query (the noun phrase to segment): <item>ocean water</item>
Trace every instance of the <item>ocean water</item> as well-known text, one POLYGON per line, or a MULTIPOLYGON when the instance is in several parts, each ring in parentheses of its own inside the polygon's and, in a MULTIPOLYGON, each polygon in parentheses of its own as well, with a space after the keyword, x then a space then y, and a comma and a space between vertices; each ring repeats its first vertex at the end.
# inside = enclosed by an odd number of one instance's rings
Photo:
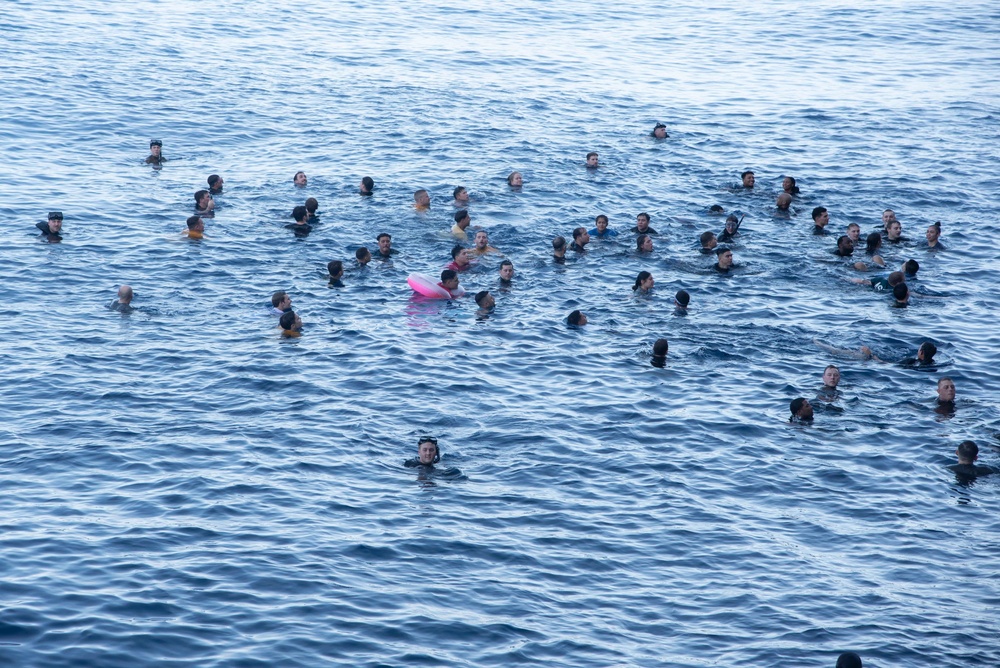
POLYGON ((959 441, 976 440, 982 464, 1000 466, 995 212, 1000 193, 1000 10, 991 2, 765 2, 717 9, 698 3, 483 3, 88 2, 6 2, 0 10, 0 206, 7 243, 0 257, 6 335, 0 338, 0 666, 833 666, 840 651, 858 651, 868 667, 999 666, 1000 475, 963 485, 947 468, 959 441), (411 271, 435 275, 450 258, 451 191, 468 187, 473 221, 517 268, 514 284, 501 291, 494 258, 461 276, 467 291, 492 290, 497 309, 479 315, 470 297, 446 302, 415 299, 404 281, 411 271), (834 239, 853 221, 870 233, 891 206, 910 241, 884 250, 890 269, 914 257, 922 267, 906 310, 847 279, 866 277, 833 258, 834 239), (733 249, 739 270, 719 277, 696 248, 700 232, 723 229, 713 203, 746 216, 733 249), (559 265, 552 262, 550 241, 604 213, 621 235, 559 265), (180 238, 196 192, 212 172, 225 177, 225 191, 200 243, 180 238), (817 396, 829 363, 840 365, 842 397, 817 404, 813 425, 789 424, 788 402, 817 396), (267 308, 275 290, 287 290, 305 324, 301 339, 282 339, 267 308), (431 475, 403 467, 423 433, 438 437, 444 459, 431 475), (316 196, 322 222, 303 240, 284 229, 293 206, 316 196), (388 231, 399 256, 353 269, 354 250, 388 231), (894 364, 927 339, 938 343, 939 367, 921 372, 894 364), (636 255, 630 229, 644 210, 658 233, 651 256, 636 255), (32 226, 53 209, 65 213, 63 242, 43 243, 32 226), (955 414, 935 413, 935 383, 946 375, 958 386, 955 414), (106 308, 123 282, 135 288, 137 311, 126 316, 106 308), (786 218, 773 204, 787 174, 802 188, 786 218), (337 258, 349 265, 343 288, 328 288, 325 264, 337 258), (830 237, 812 236, 811 209, 830 209, 830 237), (630 287, 641 269, 657 280, 651 297, 634 297, 630 287), (150 137, 163 140, 164 168, 142 164, 150 137), (671 341, 665 369, 650 365, 652 341, 671 341), (923 247, 924 230, 937 220, 946 251, 923 247), (829 352, 869 345, 887 364, 829 352), (674 314, 672 294, 683 287, 693 296, 687 316, 674 314), (432 209, 415 213, 411 194, 428 188, 432 209), (744 168, 757 173, 752 193, 735 187, 744 168), (573 308, 588 313, 586 328, 564 325, 573 308), (372 199, 356 195, 365 174, 378 184, 372 199), (522 191, 505 186, 512 169, 525 175, 522 191), (668 140, 648 137, 657 121, 668 126, 668 140), (600 152, 600 169, 582 167, 591 150, 600 152), (299 169, 310 177, 304 190, 291 183, 299 169))

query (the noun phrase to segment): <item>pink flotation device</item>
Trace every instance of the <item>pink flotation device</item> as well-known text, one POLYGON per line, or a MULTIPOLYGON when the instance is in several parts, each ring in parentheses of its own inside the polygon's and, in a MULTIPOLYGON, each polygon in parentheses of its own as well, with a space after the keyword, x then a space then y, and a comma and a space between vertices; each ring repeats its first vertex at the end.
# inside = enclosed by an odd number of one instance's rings
POLYGON ((419 294, 428 298, 443 299, 449 299, 464 295, 465 291, 460 287, 451 292, 439 285, 438 282, 427 276, 419 273, 413 273, 407 277, 407 282, 412 289, 419 294))

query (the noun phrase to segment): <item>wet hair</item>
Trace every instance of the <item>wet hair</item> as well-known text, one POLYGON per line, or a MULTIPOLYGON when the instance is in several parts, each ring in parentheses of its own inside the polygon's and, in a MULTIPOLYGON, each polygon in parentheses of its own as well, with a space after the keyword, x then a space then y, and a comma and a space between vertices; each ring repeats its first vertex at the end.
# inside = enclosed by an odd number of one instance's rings
POLYGON ((432 461, 432 463, 439 463, 441 458, 440 451, 436 438, 428 436, 424 436, 419 438, 417 443, 418 449, 423 443, 428 442, 433 443, 435 450, 435 456, 432 461))
POLYGON ((301 175, 305 176, 305 173, 302 171, 297 171, 293 177, 293 182, 296 180, 299 175, 301 175))
POLYGON ((457 257, 465 248, 465 247, 460 244, 456 244, 451 251, 451 255, 454 261, 457 257))
POLYGON ((779 194, 776 200, 776 207, 782 210, 786 210, 789 208, 792 201, 791 196, 787 193, 783 192, 779 194))
POLYGON ((959 445, 957 449, 957 454, 960 459, 973 460, 978 456, 979 450, 978 446, 974 441, 966 440, 959 445))
POLYGON ((715 251, 717 256, 721 256, 723 253, 727 252, 731 252, 731 249, 725 246, 720 246, 715 249, 715 251))
POLYGON ((508 175, 507 180, 508 185, 513 185, 512 183, 514 176, 520 174, 520 172, 516 171, 512 172, 508 175))
POLYGON ((574 310, 568 315, 567 320, 568 325, 578 326, 582 322, 583 315, 582 311, 578 310, 574 310))
POLYGON ((482 302, 486 297, 490 296, 489 290, 484 290, 477 293, 474 298, 475 301, 478 306, 482 306, 482 302))
POLYGON ((799 397, 792 400, 789 406, 792 417, 799 415, 797 414, 801 411, 806 401, 806 399, 802 397, 799 397))
POLYGON ((370 255, 370 251, 366 247, 362 247, 355 250, 355 255, 356 259, 360 260, 366 256, 370 255))
POLYGON ((941 383, 945 381, 951 382, 954 384, 953 378, 949 377, 941 377, 937 382, 937 386, 940 387, 941 383))
POLYGON ((847 227, 848 231, 849 230, 852 228, 858 228, 860 231, 860 225, 852 222, 847 227))
POLYGON ((280 318, 279 323, 280 327, 284 330, 289 330, 293 326, 295 321, 296 315, 294 311, 285 312, 280 318))
POLYGON ((751 170, 746 170, 741 173, 741 179, 743 179, 749 174, 754 176, 754 172, 751 170))
POLYGON ((597 158, 598 154, 597 152, 589 152, 588 154, 587 152, 586 158, 588 159, 593 156, 597 158))
POLYGON ((899 271, 896 271, 889 274, 887 278, 887 281, 890 286, 894 287, 902 283, 906 279, 903 273, 899 271))
POLYGON ((49 220, 55 219, 59 220, 63 220, 63 213, 59 211, 53 211, 48 213, 47 218, 49 220))
POLYGON ((940 221, 937 221, 930 226, 935 227, 939 235, 940 235, 942 227, 940 221))
POLYGON ((813 209, 811 215, 813 220, 816 221, 821 214, 828 211, 828 209, 822 206, 818 206, 813 209))
POLYGON ((362 178, 361 182, 366 191, 370 193, 374 190, 374 182, 372 178, 368 176, 362 178))
POLYGON ((675 300, 682 308, 686 308, 690 301, 690 296, 687 291, 682 289, 678 291, 675 295, 675 300))
POLYGON ((632 289, 635 290, 639 289, 643 281, 647 279, 652 277, 651 273, 647 271, 642 271, 638 274, 632 289))
POLYGON ((831 368, 839 371, 839 367, 838 367, 835 365, 831 364, 824 368, 824 373, 831 368))
POLYGON ((668 340, 665 338, 659 338, 654 342, 653 346, 652 353, 654 357, 665 357, 668 353, 668 340))
POLYGON ((907 277, 914 277, 917 273, 919 269, 919 263, 914 259, 910 259, 904 262, 903 269, 907 277))
POLYGON ((499 266, 501 269, 505 266, 511 266, 513 269, 513 264, 510 260, 506 259, 502 261, 501 262, 499 266))
POLYGON ((455 270, 446 269, 441 272, 440 278, 441 276, 441 282, 442 282, 457 278, 458 274, 455 270))
POLYGON ((194 215, 187 218, 186 222, 188 229, 192 229, 197 226, 202 219, 198 215, 194 215))
POLYGON ((836 668, 863 668, 861 657, 856 652, 844 652, 838 658, 836 668))
POLYGON ((866 253, 872 254, 880 248, 882 244, 882 236, 877 232, 871 232, 866 239, 866 253))
POLYGON ((308 215, 308 212, 306 207, 302 205, 294 207, 291 216, 296 221, 305 221, 308 215))
POLYGON ((716 213, 722 213, 725 211, 723 207, 721 205, 715 204, 709 208, 709 212, 716 213))
POLYGON ((388 237, 391 241, 391 235, 388 233, 383 232, 379 234, 378 234, 376 238, 376 241, 380 241, 383 237, 388 237))
POLYGON ((645 212, 640 212, 642 213, 637 214, 637 222, 640 218, 644 218, 647 224, 651 221, 649 214, 645 212))
POLYGON ((909 294, 909 290, 905 283, 896 284, 893 289, 893 297, 898 301, 902 301, 906 300, 909 294))
POLYGON ((644 244, 646 240, 650 239, 650 236, 647 234, 640 234, 636 239, 636 249, 641 251, 644 244))
POLYGON ((343 261, 335 260, 328 263, 327 266, 328 272, 331 277, 335 277, 343 273, 343 261))
POLYGON ((310 215, 317 211, 319 205, 317 199, 311 197, 305 200, 304 205, 310 215))
POLYGON ((453 193, 453 197, 457 199, 457 197, 461 192, 466 191, 466 187, 458 186, 454 189, 453 193))
POLYGON ((154 146, 158 146, 162 148, 162 141, 158 139, 151 139, 149 143, 150 149, 154 146))
POLYGON ((470 216, 469 215, 468 210, 464 209, 459 209, 454 215, 454 219, 457 224, 459 222, 470 216))
POLYGON ((420 197, 422 195, 427 195, 428 191, 424 189, 420 189, 414 192, 414 200, 417 201, 420 197))
POLYGON ((214 188, 216 184, 221 178, 218 174, 213 174, 207 177, 207 182, 210 188, 214 188))
POLYGON ((566 242, 565 238, 561 236, 556 236, 552 241, 552 245, 554 250, 558 250, 566 247, 566 242))
POLYGON ((124 285, 119 288, 119 295, 121 299, 131 300, 133 297, 133 291, 131 287, 127 285, 124 285))
POLYGON ((603 219, 605 223, 609 223, 609 220, 607 216, 603 214, 598 214, 595 219, 595 223, 599 222, 603 219))
POLYGON ((710 231, 706 231, 701 234, 699 238, 701 244, 704 248, 715 236, 714 232, 710 231))
POLYGON ((789 179, 791 183, 791 186, 787 192, 794 194, 798 194, 801 190, 797 187, 795 177, 787 176, 783 178, 789 179))
POLYGON ((199 204, 201 199, 206 196, 210 194, 208 190, 199 190, 194 193, 194 197, 196 204, 199 204))
POLYGON ((584 227, 578 227, 573 230, 573 236, 574 242, 581 236, 587 232, 584 227))
POLYGON ((927 341, 922 343, 919 349, 924 351, 924 362, 930 362, 933 358, 937 351, 936 345, 933 342, 927 341))
MULTIPOLYGON (((853 242, 851 242, 850 237, 846 235, 841 235, 837 240, 837 254, 840 255, 841 253, 841 246, 844 241, 846 241, 852 244, 851 248, 853 252, 853 242)), ((847 254, 850 255, 850 253, 847 254)))
POLYGON ((272 295, 271 302, 273 307, 277 308, 282 301, 287 297, 287 293, 284 291, 277 291, 272 295))

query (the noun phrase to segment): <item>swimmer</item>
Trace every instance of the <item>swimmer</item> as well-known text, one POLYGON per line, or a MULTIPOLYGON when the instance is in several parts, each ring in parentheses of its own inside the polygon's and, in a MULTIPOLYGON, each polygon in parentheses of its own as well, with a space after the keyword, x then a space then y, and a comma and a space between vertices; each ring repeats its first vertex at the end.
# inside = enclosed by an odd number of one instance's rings
POLYGON ((719 273, 724 274, 728 274, 730 270, 736 267, 731 250, 725 247, 719 247, 716 249, 717 261, 712 267, 719 273))
POLYGON ((429 209, 431 200, 430 196, 427 190, 421 189, 415 192, 413 196, 414 200, 414 207, 419 211, 424 211, 429 209))
POLYGON ((811 404, 802 396, 791 401, 789 406, 791 414, 788 422, 809 423, 813 422, 813 409, 811 404))
POLYGON ((854 246, 849 236, 843 235, 837 238, 837 248, 834 252, 834 254, 840 257, 851 257, 853 254, 854 246))
POLYGON ((470 260, 468 256, 467 251, 462 245, 458 244, 453 247, 451 253, 452 261, 446 265, 446 269, 459 272, 468 270, 471 266, 470 260))
MULTIPOLYGON (((874 264, 884 267, 886 263, 878 253, 882 245, 882 236, 877 232, 871 232, 866 239, 866 255, 871 259, 874 264)), ((868 268, 861 261, 854 266, 862 271, 868 268)))
POLYGON ((38 222, 35 226, 46 239, 50 241, 58 241, 62 239, 61 231, 63 220, 63 214, 59 211, 53 211, 48 213, 46 222, 38 222))
POLYGON ((392 255, 398 254, 398 251, 391 248, 391 235, 382 231, 376 238, 378 246, 377 250, 372 255, 374 258, 385 261, 391 259, 392 255))
POLYGON ((646 271, 641 271, 637 276, 632 289, 635 294, 640 295, 648 295, 654 287, 654 280, 650 272, 646 271))
POLYGON ((961 479, 975 479, 976 477, 988 475, 1000 472, 997 468, 989 466, 977 465, 974 463, 978 459, 979 449, 977 445, 974 441, 968 440, 962 442, 954 452, 958 458, 958 463, 947 467, 951 470, 961 479))
POLYGON ((186 222, 187 228, 184 232, 185 236, 191 239, 203 239, 205 227, 204 221, 200 216, 194 215, 187 218, 186 222))
POLYGON ((589 235, 600 239, 616 237, 619 236, 617 232, 609 228, 609 220, 606 215, 600 214, 595 219, 595 228, 588 232, 589 235))
POLYGON ((783 178, 782 187, 783 191, 789 195, 795 195, 799 194, 800 190, 796 185, 796 181, 794 177, 787 176, 783 178))
POLYGON ((699 240, 701 244, 701 254, 712 254, 719 243, 716 236, 713 231, 705 231, 700 236, 699 240))
POLYGON ((492 311, 495 307, 495 300, 491 294, 486 289, 477 293, 474 298, 477 305, 481 311, 486 312, 492 311))
POLYGON ((894 286, 892 292, 894 300, 893 306, 899 308, 905 308, 908 304, 910 293, 908 288, 905 282, 894 286))
POLYGON ((742 187, 746 189, 753 189, 755 185, 755 176, 753 171, 747 170, 741 173, 741 177, 742 187))
POLYGON ((786 193, 782 193, 777 196, 776 202, 776 207, 779 212, 789 212, 790 206, 792 199, 790 195, 786 193))
POLYGON ((514 189, 520 189, 523 185, 523 178, 521 172, 514 171, 508 175, 507 180, 508 186, 514 189))
POLYGON ((903 263, 901 269, 903 271, 905 278, 910 279, 916 278, 919 268, 919 263, 915 260, 911 258, 903 263))
POLYGON ((926 241, 928 249, 937 250, 945 250, 945 246, 938 241, 941 234, 941 223, 938 221, 928 227, 925 234, 926 241))
POLYGON ((656 367, 663 368, 665 364, 668 353, 669 344, 667 339, 663 338, 659 338, 654 342, 652 351, 651 364, 656 367))
POLYGON ((903 272, 892 272, 887 277, 883 277, 871 279, 847 279, 852 282, 858 284, 871 286, 876 292, 891 292, 893 288, 902 283, 905 279, 903 272))
POLYGON ((310 197, 305 201, 304 205, 306 208, 308 216, 307 219, 307 223, 314 224, 319 222, 318 214, 317 213, 319 204, 317 198, 310 197))
POLYGON ((194 194, 195 206, 195 213, 202 216, 214 216, 215 203, 210 192, 207 190, 199 190, 194 194))
MULTIPOLYGON (((925 341, 920 346, 915 356, 902 359, 897 363, 901 366, 909 368, 917 368, 930 367, 935 365, 934 356, 937 351, 937 347, 933 342, 925 341)), ((869 359, 881 362, 886 362, 874 354, 870 348, 866 346, 862 346, 859 351, 861 359, 869 359)), ((843 351, 851 354, 853 351, 843 351)))
POLYGON ((284 291, 278 291, 273 294, 271 299, 272 307, 272 313, 279 316, 291 311, 292 303, 290 296, 284 291))
POLYGON ((586 325, 588 321, 586 316, 581 310, 574 310, 567 316, 567 325, 575 327, 581 327, 586 325))
POLYGON ((651 131, 651 136, 656 139, 665 139, 669 136, 666 130, 666 126, 661 123, 656 123, 652 132, 651 131))
POLYGON ((834 365, 828 365, 825 369, 822 378, 824 385, 824 390, 836 390, 840 381, 841 375, 838 367, 834 365))
POLYGON ((567 244, 565 238, 561 236, 558 236, 552 240, 553 254, 554 261, 559 264, 565 264, 565 253, 567 248, 567 244))
POLYGON ((590 239, 589 235, 585 228, 581 227, 573 229, 573 241, 569 246, 570 249, 578 253, 586 252, 585 246, 589 243, 590 239))
POLYGON ((291 216, 295 222, 284 226, 287 229, 291 229, 296 237, 305 237, 311 232, 312 228, 307 222, 308 212, 305 206, 300 205, 293 208, 291 216))
POLYGON ((433 469, 435 463, 440 462, 441 457, 437 439, 429 436, 423 436, 418 441, 418 457, 407 460, 403 465, 409 468, 416 468, 433 469))
POLYGON ((466 188, 459 186, 454 189, 453 194, 454 200, 453 205, 460 208, 468 205, 469 201, 469 196, 466 188))
POLYGON ((690 302, 690 295, 686 290, 680 289, 675 295, 674 301, 675 309, 675 315, 686 315, 688 306, 690 302))
POLYGON ((438 286, 446 290, 452 298, 454 295, 455 291, 459 289, 459 281, 457 272, 452 269, 444 269, 441 273, 441 280, 438 284, 438 286))
POLYGON ((907 238, 902 236, 901 225, 898 221, 894 220, 889 222, 886 228, 886 241, 895 244, 907 242, 907 238))
POLYGON ((133 289, 128 285, 123 285, 119 287, 117 294, 117 299, 111 302, 107 307, 111 310, 126 314, 132 313, 135 310, 130 305, 133 298, 133 289))
POLYGON ((741 219, 738 219, 735 214, 730 214, 726 220, 723 232, 718 237, 718 242, 723 243, 730 242, 737 234, 741 223, 741 219))
POLYGON ((366 176, 361 179, 359 189, 359 193, 363 196, 369 196, 373 194, 374 189, 375 185, 373 180, 370 176, 366 176))
POLYGON ((499 270, 499 278, 501 287, 510 287, 514 274, 514 267, 511 261, 505 259, 500 263, 499 270))
POLYGON ((646 234, 640 234, 636 240, 636 249, 639 254, 648 254, 653 252, 653 243, 651 237, 646 234))
POLYGON ((293 184, 297 187, 302 188, 306 187, 308 182, 307 177, 305 173, 301 171, 296 172, 293 178, 293 184))
POLYGON ((150 155, 145 159, 145 163, 157 166, 168 160, 162 156, 162 141, 158 139, 151 139, 149 145, 150 155))
POLYGON ((631 229, 631 233, 653 235, 659 234, 655 230, 650 227, 650 217, 648 213, 643 212, 643 213, 638 214, 636 218, 637 222, 636 226, 631 229))
POLYGON ((838 658, 836 668, 863 668, 862 660, 858 654, 854 652, 844 652, 838 658))
POLYGON ((452 236, 458 239, 464 240, 468 239, 466 229, 471 225, 471 218, 467 210, 461 209, 454 214, 455 223, 451 229, 452 236))
POLYGON ((851 241, 854 247, 858 247, 860 244, 860 226, 856 223, 852 223, 847 226, 846 234, 851 241))
POLYGON ((813 235, 827 235, 828 231, 824 229, 829 222, 829 215, 828 210, 824 207, 820 206, 814 208, 811 213, 814 224, 813 235))
POLYGON ((883 232, 887 232, 889 224, 892 222, 897 222, 896 215, 892 209, 887 209, 883 211, 881 219, 883 226, 883 232))
POLYGON ((937 405, 934 412, 944 415, 952 415, 955 411, 955 404, 956 390, 954 382, 950 377, 941 377, 937 383, 937 405))
POLYGON ((586 155, 586 167, 589 169, 594 169, 599 167, 599 157, 597 152, 591 152, 586 155))
POLYGON ((213 174, 206 178, 209 186, 209 192, 213 195, 217 195, 222 194, 224 185, 224 179, 220 176, 216 174, 213 174))
POLYGON ((358 268, 362 268, 366 267, 371 260, 371 254, 369 250, 365 247, 361 247, 355 251, 355 255, 356 261, 358 268))
POLYGON ((709 208, 709 214, 717 215, 725 213, 725 209, 721 205, 715 204, 709 208))
POLYGON ((475 256, 480 256, 492 253, 499 253, 499 250, 489 245, 489 240, 488 233, 484 230, 478 230, 474 239, 474 245, 470 252, 475 256))
POLYGON ((282 315, 279 320, 279 325, 282 330, 282 337, 289 338, 297 338, 301 336, 302 321, 298 315, 293 311, 289 310, 282 315))
POLYGON ((336 260, 328 263, 327 268, 329 275, 329 287, 334 288, 346 287, 342 281, 344 274, 343 261, 336 260))

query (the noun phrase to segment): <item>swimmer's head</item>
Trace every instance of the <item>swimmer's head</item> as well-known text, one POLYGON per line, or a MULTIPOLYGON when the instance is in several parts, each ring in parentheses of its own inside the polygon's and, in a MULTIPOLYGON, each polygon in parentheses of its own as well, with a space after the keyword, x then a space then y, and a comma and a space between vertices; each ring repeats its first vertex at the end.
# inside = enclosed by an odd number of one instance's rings
POLYGON ((459 202, 468 202, 469 198, 468 193, 465 187, 459 186, 454 189, 453 194, 454 199, 459 202))
POLYGON ((709 212, 715 214, 720 214, 725 212, 725 208, 720 205, 716 204, 709 207, 709 212))
POLYGON ((813 409, 808 400, 802 397, 798 397, 790 402, 790 411, 793 418, 798 418, 801 420, 811 420, 813 417, 813 409))
POLYGON ((294 185, 300 187, 305 187, 307 184, 307 177, 305 173, 301 171, 295 173, 293 180, 294 185))
POLYGON ((603 234, 607 230, 609 223, 609 218, 605 215, 602 214, 595 217, 595 226, 599 233, 603 234))
POLYGON ((903 265, 903 269, 904 273, 907 278, 911 278, 916 276, 918 272, 919 268, 919 263, 914 259, 908 259, 903 265))
POLYGON ((856 223, 850 223, 847 227, 847 235, 851 240, 853 245, 856 246, 860 243, 860 226, 856 223))
POLYGON ((338 260, 328 262, 327 268, 330 276, 330 280, 336 280, 342 277, 344 273, 343 262, 338 260))
POLYGON ((459 284, 458 273, 454 270, 446 269, 441 272, 441 285, 450 291, 456 289, 459 284))
POLYGON ((495 300, 489 291, 484 290, 477 293, 474 298, 476 303, 481 309, 488 310, 495 306, 495 300))
POLYGON ((489 240, 488 233, 484 230, 479 230, 476 234, 474 240, 474 245, 477 250, 481 251, 485 251, 488 247, 489 240))
POLYGON ((427 190, 423 189, 419 189, 414 194, 414 202, 416 207, 421 208, 425 208, 429 207, 430 203, 430 196, 427 190))
POLYGON ((887 281, 890 286, 894 288, 900 284, 904 283, 905 278, 904 274, 900 271, 896 271, 889 274, 887 278, 887 281))
POLYGON ((203 219, 200 216, 194 215, 187 218, 186 222, 188 230, 196 232, 203 232, 205 228, 203 219))
POLYGON ((523 186, 523 178, 520 172, 515 171, 508 175, 507 180, 508 185, 515 188, 523 186))
POLYGON ((305 223, 308 217, 308 211, 306 207, 302 205, 297 205, 299 206, 294 207, 291 215, 294 220, 298 223, 305 223))
POLYGON ((383 232, 377 235, 376 240, 380 251, 383 255, 391 252, 391 235, 385 232, 383 232))
POLYGON ((207 177, 207 182, 211 191, 215 192, 219 192, 223 189, 224 181, 222 177, 217 174, 213 174, 207 177))
POLYGON ((291 307, 291 300, 288 294, 284 291, 277 291, 272 295, 271 302, 273 307, 281 310, 285 310, 291 307))
POLYGON ((118 290, 118 299, 120 303, 128 305, 132 301, 133 297, 133 292, 132 288, 128 285, 121 285, 118 290))
POLYGON ((842 256, 850 256, 853 252, 854 246, 850 237, 846 235, 841 235, 837 240, 838 254, 842 256))
POLYGON ((699 237, 702 248, 711 250, 716 247, 718 243, 715 233, 711 231, 705 231, 699 237))
POLYGON ((890 221, 886 227, 887 234, 887 238, 891 241, 895 241, 899 239, 901 235, 901 224, 896 220, 892 220, 894 221, 890 221))
POLYGON ((656 123, 652 132, 652 136, 656 138, 661 139, 665 138, 668 136, 665 125, 661 123, 656 123))
POLYGON ((440 452, 437 439, 429 436, 424 436, 418 439, 418 458, 421 464, 428 465, 440 462, 440 452))
POLYGON ((581 246, 589 242, 589 235, 585 227, 578 227, 573 230, 573 236, 574 242, 581 246))
POLYGON ((574 310, 568 315, 567 320, 567 324, 573 326, 583 326, 587 324, 587 320, 586 316, 582 311, 578 310, 574 310))
POLYGON ((586 156, 586 167, 596 167, 599 165, 598 158, 599 157, 597 152, 589 152, 586 156))
POLYGON ((825 386, 834 388, 838 386, 841 375, 838 367, 834 365, 828 365, 825 369, 822 378, 825 386))
POLYGON ((556 236, 552 241, 553 250, 557 252, 565 249, 567 244, 566 239, 561 236, 556 236))
POLYGON ((894 211, 891 209, 886 209, 882 214, 882 219, 883 225, 887 228, 889 223, 897 220, 894 211))
POLYGON ((302 322, 298 315, 293 311, 290 310, 281 315, 279 322, 279 326, 284 330, 293 331, 297 331, 301 329, 302 322))
POLYGON ((212 197, 208 190, 207 190, 200 190, 193 194, 198 209, 203 210, 209 210, 212 197))
POLYGON ((61 229, 63 221, 63 214, 59 211, 53 211, 48 213, 47 219, 50 232, 54 233, 58 233, 61 229))
POLYGON ((158 139, 151 139, 149 143, 150 150, 151 149, 155 148, 153 147, 162 148, 162 141, 158 139))
POLYGON ((318 199, 310 197, 305 201, 304 205, 309 215, 315 214, 318 209, 318 199))
POLYGON ((933 361, 933 358, 937 351, 936 345, 929 341, 922 343, 917 352, 917 359, 925 363, 929 363, 933 361))
POLYGON ((374 189, 374 182, 372 178, 368 176, 362 177, 360 189, 361 194, 372 194, 374 189))
POLYGON ((505 259, 500 263, 499 270, 500 278, 505 281, 511 281, 514 275, 514 267, 511 261, 505 259))
POLYGON ((835 668, 863 668, 862 660, 858 654, 854 652, 845 652, 840 655, 835 668))
POLYGON ((464 266, 469 263, 465 247, 460 244, 456 244, 451 251, 451 255, 456 264, 460 266, 464 266))
POLYGON ((898 304, 904 304, 908 302, 909 296, 909 290, 904 281, 893 287, 893 297, 898 304))
POLYGON ((678 291, 675 295, 675 303, 678 307, 683 308, 687 308, 689 304, 690 300, 690 296, 687 291, 682 289, 678 291))
POLYGON ((941 223, 938 221, 928 227, 926 231, 925 236, 928 242, 932 243, 936 242, 939 238, 941 234, 941 223))
POLYGON ((748 188, 753 188, 755 184, 755 177, 754 172, 750 170, 747 170, 741 173, 741 178, 743 187, 748 188))
POLYGON ((799 188, 797 187, 795 178, 790 176, 783 177, 782 186, 785 193, 792 195, 799 193, 799 188))
POLYGON ((643 289, 644 290, 648 290, 652 288, 654 284, 654 279, 649 271, 640 271, 633 285, 633 290, 643 289))
POLYGON ((371 257, 370 252, 366 247, 360 247, 355 252, 355 256, 357 260, 360 264, 365 264, 370 261, 371 257))
POLYGON ((967 440, 961 443, 956 450, 956 454, 958 457, 961 464, 973 464, 978 457, 979 449, 975 441, 967 440))
POLYGON ((652 356, 662 358, 667 356, 669 346, 667 338, 659 338, 654 342, 652 356))
POLYGON ((866 251, 869 255, 874 253, 882 246, 882 236, 877 232, 871 232, 866 239, 866 251))
POLYGON ((938 380, 937 386, 938 400, 945 403, 954 402, 956 394, 956 389, 953 379, 949 377, 943 377, 938 380))
POLYGON ((787 193, 781 193, 776 200, 776 206, 778 210, 783 211, 788 211, 790 207, 792 200, 791 196, 787 193))
POLYGON ((461 209, 454 214, 454 219, 456 223, 464 230, 471 223, 471 219, 470 215, 466 209, 461 209))
POLYGON ((652 238, 646 234, 640 234, 636 240, 636 247, 638 252, 643 253, 649 253, 653 251, 653 245, 652 238))
POLYGON ((730 214, 727 218, 725 222, 725 230, 731 234, 735 233, 739 225, 739 218, 734 214, 730 214))
POLYGON ((726 247, 716 247, 716 253, 719 267, 724 269, 729 267, 732 265, 733 257, 732 251, 726 247))
POLYGON ((643 212, 638 214, 636 218, 637 222, 637 227, 640 232, 645 232, 648 228, 651 219, 648 213, 643 212))
POLYGON ((811 214, 815 225, 822 227, 826 225, 829 221, 829 216, 828 211, 825 207, 819 206, 813 209, 811 214))

